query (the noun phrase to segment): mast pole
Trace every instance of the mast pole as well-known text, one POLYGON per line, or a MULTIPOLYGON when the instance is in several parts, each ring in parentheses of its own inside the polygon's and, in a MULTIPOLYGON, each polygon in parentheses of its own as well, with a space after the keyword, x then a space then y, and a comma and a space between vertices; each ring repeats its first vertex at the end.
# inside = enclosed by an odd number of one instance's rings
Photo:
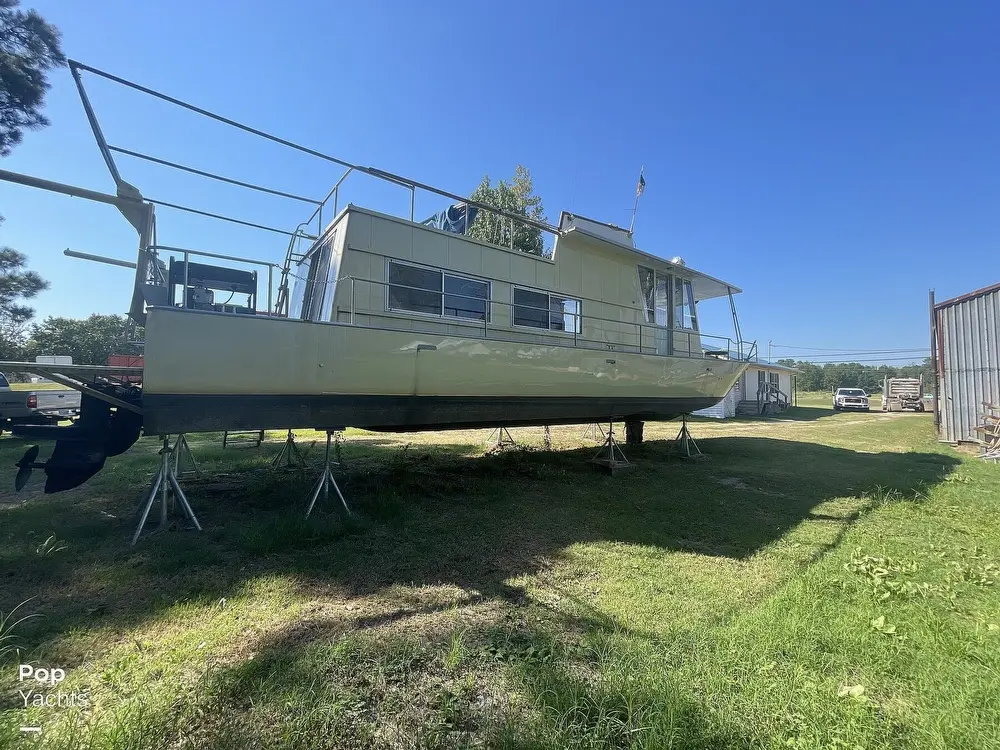
POLYGON ((633 232, 635 217, 639 198, 644 189, 645 185, 643 174, 644 170, 644 165, 642 165, 640 171, 640 176, 636 191, 629 229, 630 236, 633 232))

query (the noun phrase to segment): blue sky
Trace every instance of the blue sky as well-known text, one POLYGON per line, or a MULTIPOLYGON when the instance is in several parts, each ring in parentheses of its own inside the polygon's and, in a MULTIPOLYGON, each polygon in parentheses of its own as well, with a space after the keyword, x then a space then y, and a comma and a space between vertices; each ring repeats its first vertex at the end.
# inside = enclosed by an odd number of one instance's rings
MULTIPOLYGON (((562 209, 627 226, 640 163, 648 182, 636 220, 637 246, 739 284, 744 290, 738 301, 744 336, 796 346, 878 350, 926 346, 928 288, 947 298, 1000 280, 1000 100, 995 91, 1000 62, 1000 7, 990 3, 862 2, 558 3, 456 4, 299 2, 289 4, 33 0, 28 2, 62 30, 66 55, 355 163, 372 165, 459 193, 470 193, 483 175, 509 177, 518 162, 529 167, 553 223, 562 209)), ((136 235, 111 208, 0 182, 0 242, 24 251, 52 286, 35 301, 39 316, 123 312, 129 299, 130 272, 64 258, 64 247, 125 258, 134 256, 136 235)), ((88 86, 109 142, 272 187, 321 198, 340 174, 335 167, 235 132, 89 76, 88 86)), ((113 190, 67 70, 55 72, 46 110, 53 126, 31 134, 0 167, 101 190, 113 190)), ((304 204, 258 196, 119 156, 121 174, 148 195, 291 229, 312 211, 304 204)), ((285 239, 164 210, 159 211, 160 242, 281 260, 285 239)), ((345 198, 404 212, 408 194, 349 179, 345 198)), ((724 316, 705 312, 714 329, 729 334, 724 316)), ((444 206, 423 198, 416 213, 428 215, 444 206)))

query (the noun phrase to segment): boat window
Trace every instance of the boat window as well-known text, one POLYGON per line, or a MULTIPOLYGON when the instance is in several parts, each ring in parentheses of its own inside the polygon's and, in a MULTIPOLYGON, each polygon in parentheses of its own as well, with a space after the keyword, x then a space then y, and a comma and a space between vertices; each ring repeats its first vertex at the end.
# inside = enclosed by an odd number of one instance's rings
POLYGON ((305 290, 301 318, 305 320, 318 321, 322 319, 323 303, 328 287, 328 272, 333 239, 332 236, 310 254, 310 263, 305 290))
POLYGON ((580 333, 582 332, 581 306, 580 300, 550 295, 550 329, 580 333))
POLYGON ((674 284, 674 327, 680 329, 697 330, 696 311, 692 285, 690 281, 675 277, 674 284))
POLYGON ((289 317, 310 321, 330 320, 329 313, 332 306, 332 296, 339 268, 339 256, 334 256, 332 247, 337 233, 333 232, 320 243, 311 248, 304 259, 298 263, 293 274, 295 279, 290 302, 289 317))
POLYGON ((641 265, 638 265, 639 284, 648 323, 656 323, 655 313, 654 294, 654 270, 641 265))
POLYGON ((388 291, 389 309, 442 315, 442 272, 402 264, 395 262, 389 262, 389 286, 388 291))
POLYGON ((514 303, 513 316, 514 325, 548 329, 549 325, 549 315, 548 294, 517 288, 515 288, 513 298, 514 303))
POLYGON ((483 321, 488 314, 489 282, 476 280, 445 274, 444 279, 444 305, 445 315, 483 321))
POLYGON ((394 261, 388 261, 388 309, 481 321, 487 319, 490 288, 490 282, 465 277, 440 270, 416 266, 394 261))
POLYGON ((582 303, 578 299, 515 287, 513 293, 513 325, 551 330, 582 333, 582 303))

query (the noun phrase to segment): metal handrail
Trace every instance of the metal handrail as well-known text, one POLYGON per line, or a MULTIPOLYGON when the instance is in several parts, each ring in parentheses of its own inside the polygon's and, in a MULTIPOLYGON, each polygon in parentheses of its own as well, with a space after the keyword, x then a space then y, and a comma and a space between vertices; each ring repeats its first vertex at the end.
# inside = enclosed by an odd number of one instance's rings
POLYGON ((166 245, 150 245, 148 249, 159 251, 163 250, 169 253, 179 253, 183 255, 185 265, 182 295, 183 307, 187 308, 187 290, 189 286, 188 279, 189 260, 190 256, 205 257, 230 261, 252 265, 267 267, 267 312, 269 316, 272 311, 272 299, 273 273, 274 269, 280 269, 281 265, 268 261, 242 258, 240 257, 166 245))
MULTIPOLYGON (((730 338, 688 329, 672 329, 640 321, 615 319, 585 314, 581 311, 555 313, 563 318, 572 317, 574 325, 572 333, 574 346, 590 342, 612 351, 634 349, 641 353, 663 356, 685 356, 684 350, 673 349, 672 354, 658 354, 656 332, 685 335, 687 339, 686 356, 712 358, 720 349, 706 349, 703 344, 705 339, 725 344, 725 351, 728 359, 744 361, 739 355, 740 343, 730 338), (610 342, 584 336, 584 321, 635 327, 631 335, 636 342, 610 342), (700 351, 692 350, 691 339, 698 336, 700 351), (643 329, 654 331, 644 337, 651 343, 644 344, 643 329)), ((351 275, 339 279, 350 282, 350 294, 349 323, 355 326, 357 314, 381 317, 398 311, 388 308, 384 310, 358 310, 356 298, 358 281, 386 288, 404 289, 442 296, 442 307, 446 296, 486 303, 484 317, 466 318, 407 311, 401 312, 431 319, 448 319, 448 324, 473 324, 481 320, 484 338, 489 338, 490 322, 497 328, 492 308, 497 304, 512 310, 516 308, 552 314, 551 309, 470 295, 434 290, 390 282, 367 279, 351 275)), ((635 314, 643 314, 641 310, 617 303, 588 300, 635 314)), ((538 335, 567 335, 571 332, 564 329, 538 328, 538 335)), ((504 332, 529 327, 516 325, 511 314, 509 324, 503 327, 504 332)), ((570 299, 583 302, 588 299, 565 294, 570 299)), ((621 330, 617 335, 625 335, 621 330)))
MULTIPOLYGON (((96 139, 111 173, 118 184, 121 180, 109 148, 93 112, 79 72, 85 71, 216 121, 323 160, 343 166, 348 170, 344 177, 354 170, 410 190, 410 220, 414 220, 415 195, 417 188, 454 201, 459 201, 497 215, 543 231, 558 235, 560 231, 557 227, 496 207, 380 169, 358 165, 252 127, 121 77, 89 65, 71 59, 67 61, 86 109, 96 139)), ((132 152, 141 158, 147 155, 132 152)))

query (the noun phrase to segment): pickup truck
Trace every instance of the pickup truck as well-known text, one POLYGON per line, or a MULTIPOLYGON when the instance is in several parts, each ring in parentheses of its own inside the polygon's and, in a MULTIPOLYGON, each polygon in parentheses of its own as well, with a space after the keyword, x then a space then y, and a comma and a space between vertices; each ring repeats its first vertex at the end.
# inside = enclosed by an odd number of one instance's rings
POLYGON ((857 388, 838 388, 834 394, 833 399, 833 408, 836 412, 842 409, 855 409, 869 411, 869 398, 867 393, 863 389, 857 388))
POLYGON ((0 432, 17 424, 34 424, 39 425, 52 424, 79 416, 81 401, 81 392, 71 389, 12 390, 4 374, 0 372, 0 432))

